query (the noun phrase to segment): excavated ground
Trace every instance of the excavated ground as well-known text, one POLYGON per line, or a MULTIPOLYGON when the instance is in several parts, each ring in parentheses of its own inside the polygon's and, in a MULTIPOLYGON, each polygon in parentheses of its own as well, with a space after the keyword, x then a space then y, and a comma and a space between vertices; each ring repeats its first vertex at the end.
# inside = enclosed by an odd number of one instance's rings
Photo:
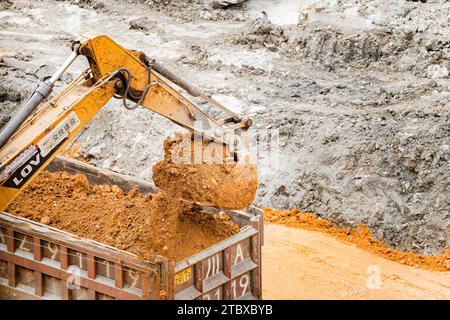
MULTIPOLYGON (((324 1, 314 0, 251 0, 239 7, 210 10, 203 1, 99 0, 42 1, 16 0, 0 7, 0 55, 5 57, 0 64, 0 126, 8 119, 39 78, 52 72, 69 54, 69 40, 92 29, 109 35, 126 47, 141 50, 178 74, 187 78, 226 105, 254 120, 253 130, 263 138, 278 133, 278 152, 265 152, 265 145, 261 142, 262 153, 258 155, 259 185, 256 201, 257 206, 285 209, 299 208, 342 226, 366 225, 376 238, 398 250, 445 256, 449 249, 450 165, 450 79, 449 2, 430 1, 426 3, 405 1, 373 0, 324 1), (47 18, 49 6, 54 11, 52 19, 47 18), (276 155, 280 159, 273 164, 270 160, 276 155)), ((265 297, 336 297, 341 298, 344 291, 363 285, 364 297, 448 298, 449 294, 448 274, 401 265, 363 251, 336 238, 300 229, 268 224, 263 259, 265 297), (373 263, 379 264, 389 283, 383 290, 368 290, 361 281, 366 276, 366 268, 373 263)), ((177 127, 159 116, 140 108, 131 113, 113 100, 97 116, 78 140, 77 157, 83 157, 97 166, 152 181, 151 165, 161 160, 160 145, 177 127)), ((83 69, 83 64, 78 64, 69 70, 58 90, 83 69)))
POLYGON ((442 272, 413 267, 390 260, 363 249, 353 243, 339 239, 334 236, 323 232, 310 230, 303 228, 295 228, 277 224, 267 223, 265 227, 264 245, 262 249, 263 299, 397 299, 440 299, 447 300, 450 295, 450 272, 442 272))
MULTIPOLYGON (((140 50, 213 96, 223 104, 254 120, 251 131, 257 134, 259 183, 255 204, 259 206, 315 212, 342 226, 367 225, 377 238, 400 250, 436 255, 449 249, 450 237, 448 232, 450 197, 449 180, 450 66, 449 15, 450 3, 377 0, 322 1, 316 0, 248 0, 242 6, 211 10, 206 1, 81 0, 53 1, 13 0, 3 4, 0 13, 0 75, 0 126, 6 122, 41 77, 51 74, 70 54, 70 40, 85 32, 93 31, 109 35, 125 47, 140 50), (272 148, 271 141, 273 136, 278 136, 278 145, 272 148), (53 13, 51 20, 48 16, 49 6, 53 13)), ((152 181, 152 165, 161 160, 160 144, 178 128, 162 117, 139 108, 132 112, 125 110, 119 101, 111 101, 78 138, 79 154, 96 166, 152 181)), ((81 57, 58 84, 58 91, 87 66, 81 57)))
POLYGON ((144 195, 132 189, 126 195, 119 187, 106 185, 92 186, 84 175, 70 175, 64 172, 58 173, 43 172, 8 206, 6 212, 49 225, 76 235, 108 244, 135 254, 144 259, 156 254, 165 256, 172 260, 180 261, 238 232, 239 228, 227 214, 213 215, 202 212, 198 207, 189 202, 174 198, 166 193, 144 195))

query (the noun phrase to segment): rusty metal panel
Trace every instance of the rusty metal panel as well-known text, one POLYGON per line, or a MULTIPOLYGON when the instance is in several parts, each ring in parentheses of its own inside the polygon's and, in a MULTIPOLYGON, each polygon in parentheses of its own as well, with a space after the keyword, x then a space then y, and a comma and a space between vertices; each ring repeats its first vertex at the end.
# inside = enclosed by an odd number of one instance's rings
MULTIPOLYGON (((245 211, 227 211, 233 219, 242 229, 239 233, 209 248, 178 263, 169 262, 165 257, 156 256, 146 261, 141 261, 134 255, 101 243, 81 238, 54 228, 4 213, 0 213, 0 294, 11 298, 30 299, 96 299, 100 300, 125 299, 261 299, 261 247, 263 240, 263 223, 261 210, 252 207, 245 211)), ((52 171, 63 171, 86 174, 91 184, 115 184, 127 191, 134 187, 144 193, 157 191, 156 187, 148 183, 106 170, 101 170, 87 164, 58 156, 48 168, 52 171)), ((207 207, 206 212, 217 214, 220 210, 207 207)))
POLYGON ((8 265, 6 261, 0 260, 0 279, 7 280, 8 278, 8 265))
POLYGON ((43 276, 43 297, 54 300, 61 299, 62 286, 61 281, 62 283, 62 280, 55 277, 44 275, 43 276))
POLYGON ((161 271, 159 264, 149 261, 141 261, 133 255, 108 246, 85 239, 78 238, 68 233, 21 218, 2 213, 0 217, 0 225, 4 240, 0 245, 0 292, 12 292, 19 297, 31 297, 49 299, 97 299, 99 294, 101 298, 130 299, 158 298, 159 294, 149 291, 159 287, 160 278, 158 275, 161 271), (115 279, 117 274, 113 269, 120 269, 123 274, 123 288, 117 288, 115 279), (34 254, 38 244, 41 254, 34 254), (152 284, 153 280, 159 284, 152 284))
MULTIPOLYGON (((199 299, 206 300, 225 299, 229 300, 244 299, 261 299, 259 268, 259 261, 256 255, 252 254, 254 246, 259 246, 260 243, 257 229, 251 226, 247 226, 239 233, 212 247, 177 264, 175 268, 175 299, 199 299)), ((255 223, 259 223, 259 219, 255 219, 255 223)))

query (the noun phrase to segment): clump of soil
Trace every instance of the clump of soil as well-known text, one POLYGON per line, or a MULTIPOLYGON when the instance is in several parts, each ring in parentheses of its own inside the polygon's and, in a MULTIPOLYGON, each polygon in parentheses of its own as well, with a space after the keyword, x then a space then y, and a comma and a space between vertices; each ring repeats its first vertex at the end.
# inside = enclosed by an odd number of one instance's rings
POLYGON ((165 158, 153 167, 153 180, 158 187, 174 196, 191 201, 224 209, 242 209, 248 207, 255 197, 258 185, 256 168, 254 164, 233 162, 228 149, 221 144, 207 141, 192 141, 190 136, 181 135, 173 139, 166 139, 164 145, 165 158), (202 158, 197 158, 200 152, 202 158))
POLYGON ((6 210, 12 214, 46 224, 75 234, 81 237, 92 239, 138 255, 142 260, 156 254, 166 256, 171 260, 180 261, 240 231, 238 227, 227 214, 215 215, 207 214, 194 204, 171 196, 165 193, 143 195, 133 189, 126 194, 117 186, 100 185, 96 186, 90 185, 85 175, 73 175, 63 172, 53 173, 43 172, 22 192, 14 200, 6 210))
POLYGON ((264 213, 265 220, 273 223, 316 231, 320 231, 333 236, 341 240, 355 244, 364 249, 394 261, 407 265, 438 271, 450 271, 450 249, 440 255, 434 256, 429 256, 411 252, 401 252, 391 248, 381 241, 373 237, 370 230, 365 225, 360 224, 355 228, 344 228, 336 226, 328 220, 318 218, 314 213, 300 213, 297 209, 287 210, 278 210, 270 208, 265 208, 264 213))
POLYGON ((283 28, 270 22, 267 18, 258 18, 253 21, 249 28, 231 37, 231 43, 236 45, 238 44, 242 45, 246 45, 250 49, 255 49, 266 48, 272 51, 278 51, 288 41, 288 37, 285 34, 283 28))

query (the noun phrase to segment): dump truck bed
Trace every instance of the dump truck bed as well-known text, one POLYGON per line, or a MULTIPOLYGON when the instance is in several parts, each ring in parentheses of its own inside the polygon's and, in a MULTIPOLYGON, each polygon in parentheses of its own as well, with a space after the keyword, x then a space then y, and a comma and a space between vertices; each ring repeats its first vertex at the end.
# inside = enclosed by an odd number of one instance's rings
MULTIPOLYGON (((96 299, 261 299, 261 253, 263 222, 261 210, 254 208, 241 211, 226 211, 240 227, 240 232, 182 261, 172 262, 163 256, 153 256, 145 261, 141 260, 134 254, 51 227, 6 213, 0 213, 0 297, 27 299, 61 299, 65 300, 96 299)), ((157 188, 151 184, 140 180, 106 170, 99 169, 88 164, 62 157, 57 157, 46 170, 53 171, 65 171, 72 174, 82 173, 86 175, 90 183, 94 185, 102 184, 117 185, 126 192, 135 187, 140 193, 157 192, 157 188)), ((204 208, 211 214, 218 214, 220 210, 212 208, 204 208)))

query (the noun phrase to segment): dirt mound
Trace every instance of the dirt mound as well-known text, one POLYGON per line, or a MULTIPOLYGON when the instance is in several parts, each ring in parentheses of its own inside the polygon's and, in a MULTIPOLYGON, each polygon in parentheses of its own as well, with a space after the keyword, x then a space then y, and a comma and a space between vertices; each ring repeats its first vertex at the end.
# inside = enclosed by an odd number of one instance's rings
POLYGON ((236 35, 231 38, 231 43, 237 45, 237 44, 246 46, 250 49, 266 48, 272 51, 277 51, 288 41, 288 37, 285 34, 283 28, 268 21, 267 18, 257 18, 250 24, 248 28, 240 32, 236 35))
POLYGON ((263 299, 300 299, 363 300, 397 300, 401 299, 424 300, 448 300, 450 280, 449 272, 437 272, 430 270, 416 268, 390 260, 324 233, 300 228, 293 228, 275 224, 266 224, 264 232, 264 242, 262 259, 263 295, 263 299))
POLYGON ((164 193, 143 195, 132 189, 126 195, 119 187, 106 185, 92 186, 84 175, 70 175, 66 173, 53 173, 43 172, 10 204, 6 211, 16 215, 49 225, 75 234, 79 236, 102 242, 133 253, 144 259, 156 254, 165 256, 172 260, 179 261, 208 247, 238 232, 239 228, 228 215, 212 215, 202 212, 193 204, 180 199, 175 199, 164 193))
POLYGON ((304 228, 309 230, 320 231, 333 236, 337 238, 354 244, 369 251, 384 257, 403 264, 438 271, 450 271, 450 250, 438 256, 430 256, 409 252, 401 252, 388 247, 385 243, 373 237, 370 231, 366 226, 359 224, 357 228, 343 228, 335 226, 329 220, 321 219, 311 213, 300 213, 297 209, 287 210, 278 210, 267 208, 264 211, 264 215, 267 221, 292 227, 304 228))
POLYGON ((174 139, 166 139, 164 146, 165 155, 163 160, 157 163, 153 168, 153 180, 157 186, 174 196, 200 203, 207 203, 215 207, 226 209, 242 209, 248 207, 254 199, 258 186, 256 170, 256 166, 251 164, 229 163, 208 163, 209 160, 214 161, 220 158, 225 162, 229 162, 230 155, 228 150, 223 145, 205 141, 198 142, 201 147, 202 159, 199 159, 200 164, 196 164, 198 153, 196 143, 186 136, 179 136, 174 139))

